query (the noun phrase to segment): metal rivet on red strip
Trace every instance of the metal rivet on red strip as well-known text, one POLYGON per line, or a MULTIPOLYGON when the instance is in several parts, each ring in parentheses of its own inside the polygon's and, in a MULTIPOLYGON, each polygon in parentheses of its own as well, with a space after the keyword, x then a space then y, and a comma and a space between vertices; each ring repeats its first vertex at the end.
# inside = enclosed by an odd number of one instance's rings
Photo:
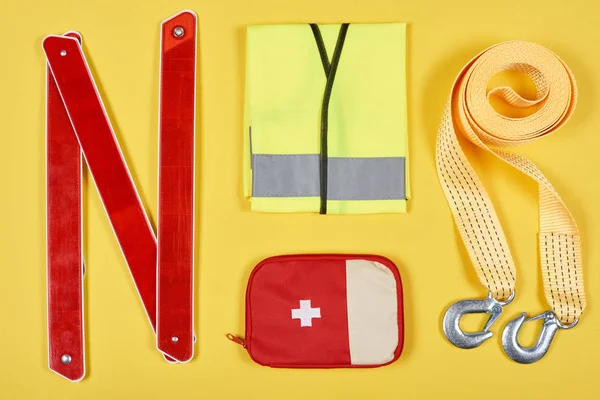
POLYGON ((185 32, 183 27, 179 26, 178 26, 174 28, 173 31, 174 36, 179 38, 183 36, 185 32))
POLYGON ((61 50, 60 53, 61 56, 66 56, 67 52, 66 50, 61 50))
POLYGON ((178 338, 177 336, 173 336, 171 340, 172 340, 173 343, 177 343, 178 342, 178 338))
POLYGON ((69 354, 65 354, 61 356, 61 360, 63 364, 70 364, 70 363, 72 359, 70 355, 69 354))

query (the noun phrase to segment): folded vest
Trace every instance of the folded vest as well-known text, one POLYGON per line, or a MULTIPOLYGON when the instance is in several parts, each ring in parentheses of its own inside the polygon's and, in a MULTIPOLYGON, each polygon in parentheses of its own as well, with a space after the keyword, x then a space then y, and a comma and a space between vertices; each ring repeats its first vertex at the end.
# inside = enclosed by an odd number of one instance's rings
POLYGON ((316 212, 336 214, 406 213, 406 202, 409 197, 407 126, 405 68, 405 23, 386 24, 276 25, 256 25, 247 28, 247 49, 244 148, 244 194, 250 201, 252 211, 269 212, 316 212))

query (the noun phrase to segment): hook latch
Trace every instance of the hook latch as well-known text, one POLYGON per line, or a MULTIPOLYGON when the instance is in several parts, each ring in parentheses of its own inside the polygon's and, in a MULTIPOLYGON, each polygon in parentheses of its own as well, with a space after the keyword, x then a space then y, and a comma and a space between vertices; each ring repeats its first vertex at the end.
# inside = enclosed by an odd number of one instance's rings
POLYGON ((547 352, 558 329, 568 329, 572 328, 577 324, 578 320, 568 325, 563 325, 552 311, 547 311, 531 318, 526 319, 526 313, 523 313, 518 317, 507 323, 502 335, 502 343, 505 353, 513 360, 523 364, 527 364, 535 362, 541 359, 547 352), (530 347, 522 347, 518 341, 518 334, 524 322, 538 320, 544 319, 542 329, 536 343, 530 347))
POLYGON ((514 290, 508 299, 503 302, 497 300, 489 293, 486 299, 471 299, 459 301, 451 305, 445 313, 443 321, 443 330, 446 337, 451 343, 460 348, 469 349, 477 347, 493 335, 489 330, 502 312, 504 306, 509 304, 514 299, 514 290), (467 333, 463 332, 459 325, 459 321, 464 315, 474 313, 486 313, 491 315, 481 331, 472 333, 467 333))

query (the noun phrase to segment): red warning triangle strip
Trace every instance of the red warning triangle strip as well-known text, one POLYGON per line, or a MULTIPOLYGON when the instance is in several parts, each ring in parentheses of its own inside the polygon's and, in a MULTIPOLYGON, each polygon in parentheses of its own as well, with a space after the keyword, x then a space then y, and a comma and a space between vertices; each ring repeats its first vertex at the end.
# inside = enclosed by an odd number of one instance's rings
MULTIPOLYGON (((82 235, 82 205, 81 200, 82 178, 82 162, 81 151, 53 77, 48 67, 47 76, 47 116, 46 127, 47 199, 47 280, 49 367, 68 379, 74 381, 80 380, 85 376, 83 318, 83 272, 82 235)), ((76 33, 68 33, 64 35, 81 41, 81 37, 76 33)))
POLYGON ((189 12, 183 12, 163 22, 161 38, 160 122, 158 192, 158 214, 157 323, 157 349, 181 362, 188 362, 193 356, 193 258, 194 230, 195 110, 196 54, 196 16, 189 12))
POLYGON ((48 64, 47 103, 47 244, 49 368, 72 381, 81 380, 85 374, 83 321, 82 280, 83 276, 81 202, 81 153, 87 164, 153 329, 157 332, 157 348, 171 361, 187 362, 193 357, 193 297, 194 161, 196 61, 196 14, 186 10, 163 22, 161 38, 161 65, 159 155, 159 198, 158 243, 119 146, 82 49, 79 35, 72 33, 44 38, 43 45, 48 64))

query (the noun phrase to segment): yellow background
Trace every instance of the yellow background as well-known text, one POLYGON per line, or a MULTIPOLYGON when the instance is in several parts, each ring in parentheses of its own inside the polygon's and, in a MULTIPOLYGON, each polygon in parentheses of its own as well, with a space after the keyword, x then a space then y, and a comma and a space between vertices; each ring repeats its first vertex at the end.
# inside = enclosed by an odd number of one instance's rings
MULTIPOLYGON (((596 1, 469 1, 313 0, 293 1, 113 0, 0 0, 0 162, 2 191, 0 209, 0 399, 399 399, 538 399, 599 399, 600 333, 600 250, 600 182, 598 178, 600 141, 600 31, 596 1), (85 199, 86 313, 88 375, 82 383, 71 383, 48 371, 46 357, 45 284, 44 59, 40 44, 44 35, 75 29, 83 32, 84 46, 142 198, 154 220, 156 216, 157 127, 159 30, 160 21, 183 8, 191 8, 199 14, 200 32, 198 125, 197 282, 197 355, 189 365, 167 365, 155 349, 153 336, 97 194, 88 178, 85 199), (354 216, 270 215, 250 213, 242 194, 242 135, 244 60, 244 25, 252 23, 313 22, 373 22, 404 21, 408 23, 408 103, 413 198, 407 215, 354 216), (444 339, 440 326, 443 310, 456 299, 484 296, 455 230, 434 167, 435 135, 442 108, 456 73, 474 54, 496 42, 520 38, 543 44, 561 56, 574 71, 580 90, 579 105, 572 120, 559 134, 519 149, 537 162, 567 202, 582 230, 588 306, 577 329, 559 332, 547 356, 537 364, 525 366, 512 362, 501 351, 498 334, 506 321, 522 311, 536 313, 546 309, 537 262, 537 201, 535 184, 491 158, 478 153, 475 164, 489 190, 505 228, 518 267, 517 297, 493 328, 495 336, 477 350, 457 350, 444 339), (273 370, 253 364, 242 348, 224 338, 227 331, 243 335, 245 282, 253 266, 268 255, 306 252, 382 253, 398 264, 404 283, 406 312, 406 347, 398 363, 378 370, 273 370)), ((532 323, 526 335, 531 342, 535 331, 532 323)), ((475 329, 482 320, 471 320, 469 326, 475 329)))

